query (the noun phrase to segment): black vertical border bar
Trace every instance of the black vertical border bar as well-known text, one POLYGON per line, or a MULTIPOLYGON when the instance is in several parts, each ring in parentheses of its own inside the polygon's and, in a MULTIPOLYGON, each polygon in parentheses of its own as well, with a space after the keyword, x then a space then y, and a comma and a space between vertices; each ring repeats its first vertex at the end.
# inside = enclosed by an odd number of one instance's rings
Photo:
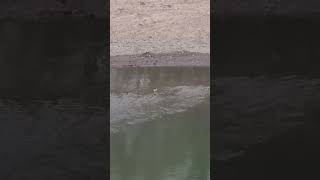
POLYGON ((106 137, 107 142, 106 142, 107 164, 107 171, 106 169, 107 176, 110 180, 110 16, 110 0, 105 0, 108 2, 106 3, 107 9, 106 28, 107 32, 107 36, 105 42, 105 54, 104 54, 106 58, 105 57, 106 73, 106 98, 106 111, 108 116, 106 119, 106 137))
POLYGON ((213 173, 213 168, 214 166, 212 162, 213 162, 212 156, 213 154, 213 144, 212 139, 213 134, 212 131, 213 127, 213 123, 214 119, 213 120, 213 115, 214 87, 215 78, 214 73, 214 64, 215 58, 214 60, 215 52, 214 50, 216 46, 214 39, 216 39, 215 28, 216 28, 215 23, 216 22, 215 19, 216 17, 214 11, 215 13, 215 6, 216 0, 212 0, 211 2, 210 0, 210 180, 212 180, 214 176, 213 173))

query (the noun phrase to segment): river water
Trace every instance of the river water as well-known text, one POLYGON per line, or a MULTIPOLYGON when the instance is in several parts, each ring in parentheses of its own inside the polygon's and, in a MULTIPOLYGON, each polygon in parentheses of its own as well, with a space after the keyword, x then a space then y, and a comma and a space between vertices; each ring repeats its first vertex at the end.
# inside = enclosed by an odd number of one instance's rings
POLYGON ((111 68, 111 75, 110 114, 111 118, 110 141, 110 168, 112 180, 147 180, 151 179, 156 180, 204 180, 209 179, 210 129, 210 110, 209 68, 201 67, 194 68, 178 67, 150 67, 148 68, 111 68))

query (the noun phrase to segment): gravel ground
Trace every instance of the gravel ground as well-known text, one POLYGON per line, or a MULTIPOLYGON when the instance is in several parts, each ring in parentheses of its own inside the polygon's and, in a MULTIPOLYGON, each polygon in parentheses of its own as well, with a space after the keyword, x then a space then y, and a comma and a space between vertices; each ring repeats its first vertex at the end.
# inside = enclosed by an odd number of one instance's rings
POLYGON ((139 0, 113 0, 110 2, 111 20, 111 31, 110 52, 111 56, 141 54, 146 52, 157 53, 166 53, 178 51, 186 51, 206 53, 210 52, 210 0, 139 0))

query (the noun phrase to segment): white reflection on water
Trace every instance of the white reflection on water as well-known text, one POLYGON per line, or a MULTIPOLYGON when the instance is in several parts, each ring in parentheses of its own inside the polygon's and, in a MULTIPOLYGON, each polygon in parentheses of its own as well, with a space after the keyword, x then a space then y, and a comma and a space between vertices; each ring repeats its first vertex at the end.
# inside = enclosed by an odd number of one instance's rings
POLYGON ((163 115, 167 115, 176 113, 183 112, 196 105, 200 103, 204 100, 209 97, 210 91, 208 86, 178 86, 174 87, 166 87, 158 90, 156 95, 152 92, 143 95, 131 93, 113 94, 110 95, 110 101, 111 133, 118 131, 122 124, 133 124, 150 120, 155 119, 161 118, 163 115))

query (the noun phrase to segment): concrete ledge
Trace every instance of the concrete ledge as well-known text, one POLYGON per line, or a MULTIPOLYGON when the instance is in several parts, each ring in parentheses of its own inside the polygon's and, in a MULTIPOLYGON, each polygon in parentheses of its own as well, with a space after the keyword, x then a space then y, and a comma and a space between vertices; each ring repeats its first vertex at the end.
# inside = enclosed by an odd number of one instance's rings
POLYGON ((204 53, 196 53, 192 52, 182 51, 183 52, 166 53, 158 54, 150 53, 146 53, 138 55, 131 55, 113 56, 111 57, 110 62, 111 67, 129 67, 127 66, 136 67, 168 67, 173 66, 171 67, 178 66, 210 66, 210 54, 204 53))

